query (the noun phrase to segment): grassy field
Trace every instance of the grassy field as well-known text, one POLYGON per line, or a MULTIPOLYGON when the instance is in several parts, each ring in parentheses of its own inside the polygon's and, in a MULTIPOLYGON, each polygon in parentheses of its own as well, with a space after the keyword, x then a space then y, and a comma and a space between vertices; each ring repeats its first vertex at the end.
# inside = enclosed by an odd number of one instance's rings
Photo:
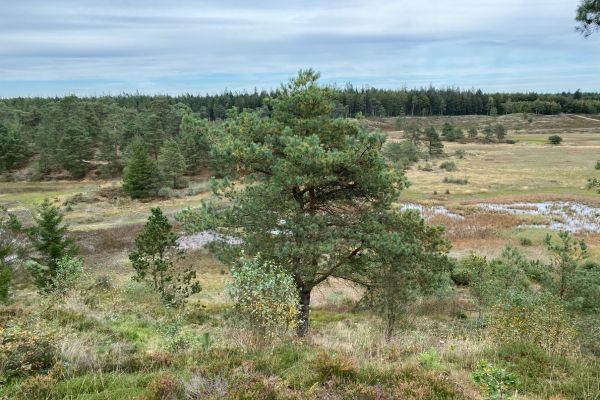
MULTIPOLYGON (((484 394, 469 377, 479 359, 486 359, 519 375, 519 399, 600 399, 600 369, 597 358, 577 352, 567 355, 541 353, 535 348, 495 343, 479 324, 475 302, 464 288, 457 288, 445 299, 424 298, 404 317, 399 334, 388 344, 382 336, 380 320, 354 308, 362 289, 333 279, 316 288, 311 334, 305 339, 284 336, 267 345, 257 343, 255 337, 237 328, 224 289, 229 277, 225 267, 206 250, 190 251, 180 265, 192 266, 198 273, 203 289, 184 310, 166 307, 157 295, 133 280, 127 255, 151 207, 161 206, 169 216, 210 196, 206 180, 191 183, 193 190, 181 190, 171 199, 148 202, 132 201, 118 195, 119 182, 84 181, 70 182, 0 183, 0 204, 16 211, 27 223, 34 206, 47 197, 61 205, 86 262, 86 275, 78 290, 62 302, 39 298, 26 280, 19 280, 13 304, 0 309, 0 329, 10 326, 50 333, 59 344, 64 366, 53 369, 47 376, 0 384, 0 399, 222 399, 481 399, 484 394)), ((412 184, 397 202, 441 206, 461 219, 442 214, 430 217, 430 222, 444 224, 456 257, 474 251, 495 257, 510 242, 532 258, 547 258, 543 239, 550 229, 525 226, 538 224, 548 218, 487 212, 475 206, 479 203, 512 203, 522 201, 563 200, 600 207, 600 195, 585 189, 586 177, 600 176, 593 166, 600 157, 600 116, 533 116, 530 123, 520 115, 499 117, 516 144, 472 144, 444 143, 448 158, 429 161, 432 171, 425 171, 423 161, 406 172, 412 184), (559 147, 546 144, 548 133, 558 133, 565 139, 559 147), (453 160, 459 169, 450 173, 438 168, 443 160, 453 160), (468 179, 465 185, 442 183, 445 177, 468 179), (522 245, 521 238, 531 239, 531 244, 522 245)), ((455 117, 451 121, 464 127, 481 127, 496 120, 489 117, 455 117)), ((597 231, 578 235, 589 243, 592 258, 600 261, 600 236, 597 231)), ((388 131, 392 141, 401 137, 389 119, 371 123, 388 131)), ((448 118, 413 118, 419 124, 441 126, 448 118)))

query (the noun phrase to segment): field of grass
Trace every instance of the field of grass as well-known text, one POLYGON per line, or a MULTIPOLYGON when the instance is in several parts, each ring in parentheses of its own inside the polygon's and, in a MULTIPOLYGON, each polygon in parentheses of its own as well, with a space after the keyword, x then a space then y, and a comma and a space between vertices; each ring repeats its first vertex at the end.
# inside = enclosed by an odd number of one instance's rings
MULTIPOLYGON (((600 368, 597 358, 582 353, 550 354, 520 343, 495 344, 478 320, 476 304, 465 288, 457 287, 446 299, 424 298, 411 308, 400 325, 400 330, 389 344, 383 339, 381 321, 355 307, 362 289, 334 279, 315 289, 311 333, 302 340, 286 334, 266 345, 236 325, 224 287, 230 279, 227 270, 206 250, 190 251, 180 263, 195 268, 204 289, 183 309, 168 307, 148 287, 130 280, 133 271, 126 257, 151 207, 161 206, 169 217, 184 207, 197 205, 210 195, 206 181, 193 182, 194 191, 182 190, 174 198, 149 202, 132 201, 117 195, 119 182, 84 181, 70 182, 0 183, 0 202, 29 222, 32 208, 45 198, 58 200, 85 259, 86 274, 77 291, 62 301, 40 298, 26 281, 19 280, 12 305, 0 308, 0 328, 48 331, 57 343, 63 363, 41 377, 0 383, 0 399, 223 399, 480 399, 485 397, 470 375, 479 360, 485 359, 518 375, 518 399, 600 399, 600 368)), ((479 210, 475 205, 482 202, 510 203, 519 201, 568 200, 599 206, 600 196, 585 188, 586 178, 599 175, 593 166, 600 157, 600 117, 534 116, 530 123, 520 115, 499 117, 516 144, 472 144, 444 143, 448 158, 429 161, 433 171, 423 171, 424 161, 407 171, 412 184, 397 202, 444 206, 462 219, 436 214, 429 222, 444 224, 456 257, 474 251, 493 257, 507 244, 513 244, 531 258, 547 258, 543 238, 551 230, 521 226, 538 224, 544 217, 502 214, 479 210), (547 133, 558 133, 565 139, 560 146, 546 145, 547 133), (443 160, 454 160, 458 169, 449 173, 438 167, 443 160), (466 185, 443 183, 444 177, 467 179, 466 185), (523 246, 521 238, 528 238, 532 243, 523 246), (464 150, 464 157, 456 156, 456 150, 464 150)), ((600 260, 600 236, 597 231, 578 235, 589 243, 592 260, 600 260)), ((466 126, 482 126, 496 120, 489 117, 455 117, 452 122, 466 126)), ((400 136, 387 119, 375 122, 388 131, 392 141, 400 136)), ((415 118, 420 124, 443 125, 447 117, 415 118)))

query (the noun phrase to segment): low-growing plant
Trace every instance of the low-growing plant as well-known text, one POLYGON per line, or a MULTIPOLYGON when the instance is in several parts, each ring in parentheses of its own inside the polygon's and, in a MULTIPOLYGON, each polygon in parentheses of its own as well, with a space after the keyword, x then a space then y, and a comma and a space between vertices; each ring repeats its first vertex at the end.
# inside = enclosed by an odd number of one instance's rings
POLYGON ((531 246, 532 244, 532 240, 526 237, 522 237, 520 238, 519 239, 519 243, 523 246, 531 246))
POLYGON ((357 364, 355 360, 343 354, 333 353, 322 351, 317 356, 315 363, 320 382, 325 382, 333 378, 337 378, 347 380, 353 380, 357 375, 357 364))
POLYGON ((471 376, 476 383, 484 388, 487 395, 487 398, 495 400, 509 399, 513 396, 517 384, 517 380, 515 375, 503 369, 494 366, 485 360, 480 360, 477 365, 471 376))
POLYGON ((299 309, 299 297, 297 289, 292 277, 280 267, 269 261, 262 259, 259 255, 251 259, 243 258, 239 260, 237 264, 231 267, 231 274, 234 281, 228 287, 228 292, 235 305, 235 310, 240 318, 257 333, 262 336, 273 336, 279 333, 295 328, 299 309))
POLYGON ((598 160, 597 162, 596 160, 595 168, 596 170, 600 170, 600 160, 598 160))
POLYGON ((548 142, 553 145, 559 145, 563 140, 563 138, 561 136, 557 135, 550 135, 548 138, 548 142))
POLYGON ((573 351, 576 332, 571 318, 561 301, 555 297, 539 293, 527 294, 522 294, 505 295, 503 300, 492 307, 489 328, 490 337, 500 343, 513 342, 528 342, 541 347, 550 353, 561 353, 573 351))
POLYGON ((457 170, 457 167, 455 162, 451 161, 445 161, 440 164, 439 168, 447 171, 450 172, 457 170))
POLYGON ((455 155, 460 159, 463 159, 465 157, 466 153, 464 149, 458 149, 455 151, 455 155))
POLYGON ((418 356, 419 363, 425 368, 430 369, 441 369, 442 365, 439 354, 435 348, 432 348, 428 350, 420 353, 418 356))
POLYGON ((448 183, 453 184, 464 185, 468 184, 468 178, 459 178, 449 177, 445 177, 443 181, 443 183, 448 183))
POLYGON ((161 187, 158 191, 158 196, 162 198, 168 198, 166 199, 172 198, 176 195, 175 194, 172 188, 167 186, 163 186, 165 187, 161 187))
POLYGON ((55 363, 57 358, 56 334, 39 328, 32 328, 20 325, 15 325, 9 328, 0 327, 0 372, 5 378, 9 380, 48 372, 55 363))

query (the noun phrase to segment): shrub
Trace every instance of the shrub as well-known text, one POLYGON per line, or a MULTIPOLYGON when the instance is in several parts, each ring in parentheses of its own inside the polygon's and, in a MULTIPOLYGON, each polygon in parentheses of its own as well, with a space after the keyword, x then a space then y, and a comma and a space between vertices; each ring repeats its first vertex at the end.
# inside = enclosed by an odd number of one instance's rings
POLYGON ((507 370, 498 368, 490 364, 485 360, 480 360, 472 374, 472 378, 476 383, 484 388, 490 399, 509 399, 515 391, 517 381, 515 375, 506 371, 507 370))
POLYGON ((598 160, 595 165, 595 169, 598 170, 600 170, 600 160, 598 160))
POLYGON ((443 183, 448 183, 453 184, 464 185, 468 184, 468 179, 466 178, 461 178, 445 177, 443 181, 443 183))
POLYGON ((559 145, 562 141, 563 140, 561 136, 557 135, 552 135, 548 137, 548 139, 549 143, 553 145, 559 145))
POLYGON ((531 246, 532 244, 532 243, 531 239, 524 237, 523 237, 519 239, 519 243, 523 246, 531 246))
POLYGON ((575 331, 574 326, 563 304, 556 298, 541 294, 531 294, 527 295, 515 295, 507 297, 501 302, 492 307, 491 319, 489 327, 490 337, 501 343, 521 341, 534 344, 551 353, 559 353, 572 350, 574 345, 575 331))
POLYGON ((273 335, 281 331, 295 326, 297 322, 299 298, 297 289, 292 277, 280 268, 271 262, 263 260, 259 255, 251 259, 241 259, 237 265, 231 268, 233 283, 228 286, 228 292, 235 304, 235 309, 242 320, 258 333, 262 335, 273 335))
POLYGON ((510 144, 516 144, 516 141, 512 139, 507 139, 506 138, 505 143, 510 144))
POLYGON ((440 169, 443 169, 449 172, 454 171, 457 169, 455 162, 451 161, 445 161, 440 164, 440 169))
POLYGON ((17 394, 19 399, 49 399, 53 398, 53 390, 57 383, 57 381, 50 376, 46 375, 37 375, 30 377, 20 383, 17 394))
POLYGON ((171 188, 167 186, 163 186, 165 187, 161 187, 158 192, 158 197, 165 198, 170 199, 168 198, 173 198, 175 195, 175 193, 172 188, 171 188))
POLYGON ((179 393, 180 395, 181 390, 178 379, 171 375, 159 375, 155 380, 151 382, 148 388, 152 395, 152 400, 177 400, 179 393))
POLYGON ((466 153, 464 149, 457 149, 455 152, 455 154, 458 158, 463 159, 466 153))
POLYGON ((185 397, 190 400, 202 400, 212 398, 226 398, 228 395, 228 389, 229 385, 227 381, 219 378, 215 378, 201 372, 196 372, 191 377, 184 385, 185 397))
POLYGON ((419 166, 419 168, 420 170, 429 172, 433 171, 433 167, 431 163, 428 162, 423 165, 424 166, 419 166))
POLYGON ((47 372, 55 363, 57 356, 57 348, 55 342, 55 338, 53 334, 39 329, 33 329, 21 326, 14 326, 10 328, 4 328, 0 327, 0 372, 9 380, 47 372))
POLYGON ((325 382, 334 378, 339 378, 349 380, 353 380, 357 375, 357 368, 356 361, 342 354, 332 353, 332 354, 322 351, 317 356, 316 362, 318 375, 321 382, 325 382))
POLYGON ((48 294, 54 294, 63 295, 73 288, 83 272, 83 259, 79 257, 66 256, 57 262, 56 267, 51 275, 50 272, 50 267, 38 263, 34 261, 28 261, 26 264, 27 269, 33 277, 38 286, 43 293, 48 294))
POLYGON ((451 279, 458 285, 470 285, 472 282, 481 280, 481 276, 488 267, 487 261, 485 257, 477 255, 475 253, 471 253, 460 260, 458 266, 452 270, 451 279))
POLYGON ((419 150, 416 144, 410 141, 407 140, 399 142, 387 142, 382 151, 384 156, 399 169, 405 169, 419 160, 419 150))
POLYGON ((418 357, 419 362, 424 368, 429 369, 440 369, 442 366, 439 355, 436 349, 432 348, 419 354, 418 357))

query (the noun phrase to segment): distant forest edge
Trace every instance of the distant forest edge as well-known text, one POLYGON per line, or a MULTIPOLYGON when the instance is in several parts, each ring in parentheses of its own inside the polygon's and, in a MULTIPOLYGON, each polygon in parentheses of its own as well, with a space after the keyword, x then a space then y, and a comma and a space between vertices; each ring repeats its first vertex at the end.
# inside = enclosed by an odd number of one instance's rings
MULTIPOLYGON (((582 91, 555 93, 485 93, 480 90, 462 90, 457 88, 437 89, 433 88, 411 89, 393 89, 359 88, 348 85, 344 88, 331 87, 331 93, 336 105, 335 116, 348 117, 354 116, 358 113, 368 117, 422 116, 499 115, 515 113, 528 113, 549 115, 563 113, 576 113, 593 114, 600 113, 600 93, 582 91)), ((278 96, 280 90, 255 92, 238 92, 226 91, 220 94, 210 95, 181 94, 177 96, 161 95, 123 94, 115 96, 87 97, 77 98, 81 101, 92 106, 96 103, 113 103, 129 109, 144 110, 157 98, 163 99, 172 105, 180 103, 188 106, 192 111, 209 120, 217 120, 226 118, 228 109, 235 107, 239 110, 250 109, 269 108, 268 99, 278 96)), ((48 104, 58 101, 60 97, 48 98, 35 97, 29 98, 0 98, 0 105, 24 111, 39 110, 48 104)))
MULTIPOLYGON (((14 98, 0 100, 0 180, 82 178, 90 175, 105 178, 120 176, 127 162, 130 145, 137 136, 144 144, 150 158, 158 162, 161 155, 172 154, 164 163, 185 165, 186 175, 195 175, 210 162, 208 136, 217 124, 209 122, 226 120, 229 113, 238 113, 244 110, 257 110, 268 116, 272 113, 271 100, 282 92, 276 91, 229 92, 213 95, 150 96, 141 94, 96 97, 14 98), (183 156, 184 160, 177 160, 176 154, 183 156)), ((327 92, 333 103, 332 116, 341 118, 361 116, 372 117, 487 115, 493 116, 513 113, 536 114, 551 114, 568 113, 591 114, 600 113, 600 93, 587 93, 581 92, 553 94, 523 93, 484 93, 480 90, 440 89, 431 88, 394 90, 369 88, 358 89, 349 85, 344 88, 329 87, 327 92)))

